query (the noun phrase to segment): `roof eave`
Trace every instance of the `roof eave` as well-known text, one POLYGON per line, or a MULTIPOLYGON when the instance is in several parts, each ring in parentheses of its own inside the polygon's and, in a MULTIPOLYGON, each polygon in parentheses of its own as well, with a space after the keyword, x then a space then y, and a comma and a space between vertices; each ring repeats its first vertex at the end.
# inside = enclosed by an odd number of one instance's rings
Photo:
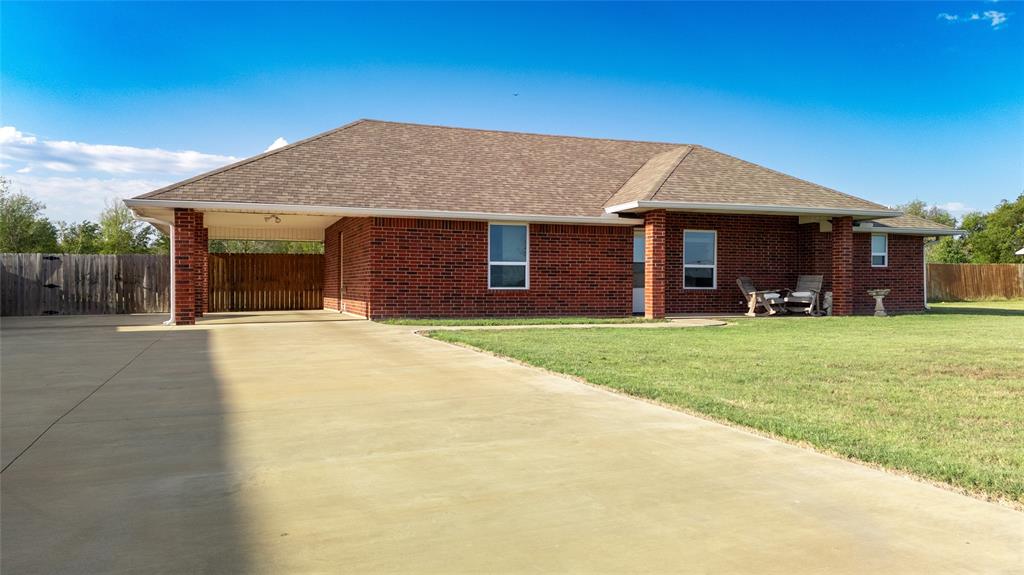
POLYGON ((635 213, 658 209, 663 209, 675 211, 740 214, 803 215, 842 216, 848 216, 860 218, 877 218, 896 217, 904 214, 900 211, 884 209, 859 209, 828 207, 800 206, 790 206, 759 204, 706 203, 644 200, 638 200, 604 208, 607 213, 635 213))
POLYGON ((883 233, 899 235, 914 235, 926 237, 966 235, 967 231, 963 230, 948 228, 915 228, 879 226, 871 227, 855 226, 853 230, 856 233, 883 233))
POLYGON ((311 215, 324 215, 342 217, 387 217, 466 220, 499 221, 578 224, 587 225, 612 225, 635 226, 641 223, 640 219, 620 217, 614 214, 598 216, 571 216, 540 214, 474 212, 434 210, 399 209, 386 209, 336 206, 320 206, 285 204, 178 200, 163 200, 139 198, 125 199, 124 204, 139 216, 147 208, 175 209, 193 209, 199 211, 234 211, 264 213, 311 215))

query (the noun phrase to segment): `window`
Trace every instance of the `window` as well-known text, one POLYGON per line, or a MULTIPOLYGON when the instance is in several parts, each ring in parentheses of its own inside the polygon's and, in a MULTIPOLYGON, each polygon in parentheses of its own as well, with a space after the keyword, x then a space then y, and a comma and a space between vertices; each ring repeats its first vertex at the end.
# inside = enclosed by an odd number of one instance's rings
POLYGON ((887 234, 872 234, 871 239, 871 263, 872 267, 887 267, 888 260, 887 251, 887 234))
POLYGON ((717 237, 715 231, 699 231, 685 230, 684 235, 684 288, 691 289, 716 289, 716 241, 717 237))
POLYGON ((489 229, 489 289, 528 289, 528 226, 524 224, 490 224, 489 229))

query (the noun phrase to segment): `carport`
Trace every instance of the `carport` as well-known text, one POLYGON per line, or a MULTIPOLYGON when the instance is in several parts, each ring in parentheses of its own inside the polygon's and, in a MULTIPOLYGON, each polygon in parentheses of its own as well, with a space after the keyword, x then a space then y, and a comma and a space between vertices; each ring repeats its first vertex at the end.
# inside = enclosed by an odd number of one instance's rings
POLYGON ((233 273, 235 277, 270 279, 281 287, 278 293, 241 293, 236 304, 234 294, 224 296, 213 308, 222 311, 242 309, 246 310, 319 309, 323 307, 322 293, 324 282, 323 256, 315 257, 316 261, 302 262, 303 257, 256 254, 245 256, 233 254, 211 262, 209 240, 261 240, 324 241, 324 230, 339 219, 339 215, 321 213, 316 210, 289 210, 284 206, 248 206, 223 202, 215 206, 210 203, 181 202, 135 199, 124 201, 138 218, 152 224, 171 237, 171 306, 169 324, 189 326, 211 310, 211 299, 211 277, 211 267, 216 280, 226 281, 216 273, 233 273))

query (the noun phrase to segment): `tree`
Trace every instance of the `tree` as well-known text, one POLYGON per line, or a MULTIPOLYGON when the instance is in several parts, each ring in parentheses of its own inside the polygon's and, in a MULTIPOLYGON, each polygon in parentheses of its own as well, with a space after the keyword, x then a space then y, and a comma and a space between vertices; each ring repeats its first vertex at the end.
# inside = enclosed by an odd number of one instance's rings
POLYGON ((99 252, 106 254, 150 253, 150 239, 154 229, 150 224, 135 219, 131 211, 119 201, 109 202, 106 208, 101 212, 99 223, 100 232, 99 243, 99 252))
POLYGON ((155 238, 150 245, 150 253, 157 254, 166 255, 170 253, 170 239, 168 235, 157 229, 155 238))
POLYGON ((956 218, 949 213, 948 211, 937 206, 929 206, 923 201, 918 198, 908 203, 896 207, 898 210, 927 219, 931 221, 952 227, 956 227, 956 218))
MULTIPOLYGON (((926 245, 926 260, 935 263, 964 263, 969 261, 965 249, 963 238, 944 236, 936 241, 926 245)), ((946 210, 935 206, 929 206, 923 201, 918 198, 908 203, 897 206, 898 209, 908 214, 914 215, 955 228, 958 220, 946 210)))
POLYGON ((70 223, 61 222, 58 226, 58 232, 59 248, 62 253, 79 254, 89 254, 98 253, 100 248, 100 226, 93 222, 85 220, 79 223, 70 223))
POLYGON ((267 253, 290 254, 314 254, 323 253, 323 246, 322 242, 302 241, 252 240, 211 240, 209 247, 210 253, 267 253))
POLYGON ((962 226, 968 233, 966 240, 968 254, 972 263, 1017 263, 1021 260, 1013 253, 1024 246, 1024 194, 1021 194, 1014 202, 1004 200, 989 214, 972 213, 965 216, 962 226))
POLYGON ((14 194, 10 190, 10 181, 0 175, 0 252, 24 253, 53 252, 58 251, 56 227, 42 215, 45 205, 20 192, 14 194))

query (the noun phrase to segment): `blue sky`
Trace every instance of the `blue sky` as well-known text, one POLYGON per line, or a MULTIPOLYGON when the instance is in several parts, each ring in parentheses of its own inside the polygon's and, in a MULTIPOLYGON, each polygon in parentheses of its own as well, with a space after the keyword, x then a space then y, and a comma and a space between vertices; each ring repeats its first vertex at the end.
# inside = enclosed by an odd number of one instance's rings
POLYGON ((57 4, 3 2, 0 11, 0 170, 23 190, 44 200, 55 220, 93 218, 106 200, 133 195, 263 150, 280 137, 290 142, 362 117, 482 128, 702 144, 824 185, 889 205, 917 198, 955 210, 987 209, 1024 191, 1024 4, 1009 2, 938 3, 378 4, 165 3, 57 4))

